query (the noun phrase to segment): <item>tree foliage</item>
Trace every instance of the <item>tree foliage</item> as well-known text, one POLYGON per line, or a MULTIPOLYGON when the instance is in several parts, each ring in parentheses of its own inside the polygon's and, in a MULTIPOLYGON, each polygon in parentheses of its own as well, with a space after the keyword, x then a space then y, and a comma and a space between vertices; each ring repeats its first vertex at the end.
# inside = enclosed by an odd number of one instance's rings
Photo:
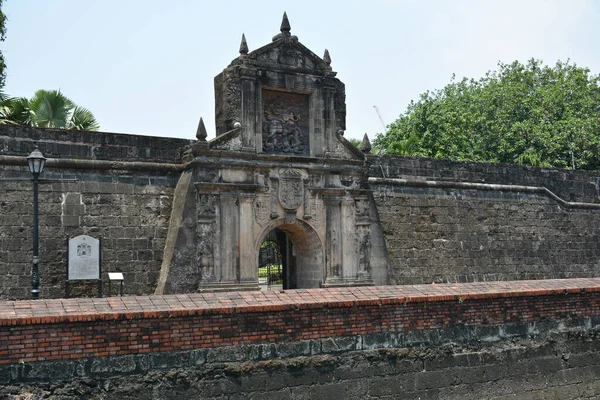
POLYGON ((390 125, 385 135, 379 134, 374 144, 386 153, 462 160, 515 163, 537 166, 589 169, 600 169, 600 76, 591 75, 589 70, 567 62, 558 62, 554 67, 544 66, 540 60, 531 59, 525 65, 516 61, 510 64, 500 63, 498 71, 491 71, 478 80, 464 78, 460 81, 453 80, 441 90, 423 93, 417 102, 411 102, 406 112, 390 125))
POLYGON ((7 123, 49 128, 88 130, 94 131, 99 129, 99 125, 92 112, 85 108, 77 105, 59 91, 55 90, 38 90, 31 99, 23 98, 8 98, 4 95, 0 96, 0 123, 7 123))

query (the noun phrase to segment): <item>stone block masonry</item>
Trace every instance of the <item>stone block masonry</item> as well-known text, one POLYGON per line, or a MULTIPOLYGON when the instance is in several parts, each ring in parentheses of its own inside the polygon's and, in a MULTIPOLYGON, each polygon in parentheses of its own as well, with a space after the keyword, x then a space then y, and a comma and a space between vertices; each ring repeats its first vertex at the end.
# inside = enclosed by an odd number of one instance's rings
POLYGON ((545 187, 566 201, 577 202, 600 203, 600 175, 598 171, 582 170, 573 170, 531 167, 511 164, 500 164, 469 162, 438 159, 395 156, 370 156, 369 176, 385 178, 399 178, 453 182, 464 182, 545 187))
MULTIPOLYGON (((371 202, 370 207, 345 206, 345 219, 366 209, 371 234, 361 234, 371 259, 360 258, 361 265, 371 265, 373 281, 378 284, 400 284, 592 277, 600 276, 600 185, 597 171, 552 170, 514 166, 386 156, 369 158, 364 165, 337 160, 335 164, 341 182, 365 169, 364 198, 371 202)), ((32 204, 30 176, 24 159, 36 143, 49 159, 43 179, 78 179, 69 183, 49 182, 40 186, 40 226, 41 286, 43 299, 64 296, 67 238, 83 234, 103 238, 103 271, 124 272, 126 294, 144 295, 155 292, 162 263, 176 185, 185 167, 180 157, 193 141, 121 134, 0 126, 0 289, 0 299, 21 299, 30 297, 32 204)), ((197 240, 196 226, 189 222, 181 227, 190 231, 191 242, 174 254, 191 260, 184 267, 196 280, 200 275, 193 244, 203 242, 202 252, 215 244, 197 240)), ((252 155, 215 151, 217 163, 226 177, 243 159, 262 167, 282 158, 253 160, 252 155), (236 159, 228 170, 227 157, 236 159)), ((342 226, 336 207, 322 208, 314 202, 312 222, 316 224, 329 218, 342 226)), ((73 296, 94 295, 94 284, 73 287, 73 296)), ((338 263, 330 253, 319 259, 312 250, 303 255, 331 263, 331 273, 338 263)), ((254 205, 278 201, 260 195, 254 205)), ((257 175, 244 166, 249 182, 257 175)), ((247 212, 250 203, 241 201, 247 212)), ((247 247, 240 254, 252 254, 247 247)), ((207 180, 219 179, 210 173, 207 180)), ((223 267, 222 258, 214 267, 223 267)))
POLYGON ((600 209, 597 171, 548 170, 511 165, 501 165, 396 157, 373 158, 369 180, 385 240, 392 282, 400 284, 566 278, 599 276, 600 258, 600 209))
MULTIPOLYGON (((172 194, 181 173, 181 152, 190 141, 179 139, 158 138, 108 133, 39 129, 6 125, 0 128, 0 267, 0 298, 28 298, 31 285, 32 186, 24 157, 32 150, 35 143, 49 160, 41 179, 55 181, 40 184, 40 267, 42 298, 63 297, 67 258, 67 242, 70 237, 86 234, 102 239, 103 257, 103 271, 123 272, 126 282, 125 291, 131 294, 148 294, 154 291, 160 268, 171 208, 172 194), (75 182, 58 182, 62 179, 75 179, 75 182)), ((74 296, 94 294, 94 284, 72 284, 74 296)))
POLYGON ((343 394, 345 398, 490 398, 496 396, 563 398, 593 397, 600 394, 596 379, 599 363, 597 333, 600 326, 600 279, 563 280, 315 289, 274 292, 246 292, 112 298, 1 302, 0 307, 0 378, 3 382, 0 396, 34 392, 50 395, 123 396, 130 398, 170 398, 198 396, 205 398, 331 398, 332 393, 343 394))

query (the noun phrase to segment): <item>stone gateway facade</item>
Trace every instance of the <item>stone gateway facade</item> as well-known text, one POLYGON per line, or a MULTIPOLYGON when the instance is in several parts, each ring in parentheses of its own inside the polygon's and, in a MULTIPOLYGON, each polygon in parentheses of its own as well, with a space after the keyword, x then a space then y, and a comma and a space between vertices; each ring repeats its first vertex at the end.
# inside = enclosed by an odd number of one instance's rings
MULTIPOLYGON (((227 290, 258 290, 257 261, 262 240, 273 230, 283 231, 292 243, 284 268, 284 288, 315 288, 319 287, 388 284, 386 264, 375 260, 383 254, 372 254, 373 241, 372 224, 377 224, 365 169, 366 155, 344 139, 345 119, 345 85, 334 76, 328 51, 322 59, 305 47, 291 34, 289 21, 284 14, 280 33, 274 37, 272 43, 250 52, 243 36, 239 55, 215 80, 217 138, 209 142, 205 142, 202 121, 198 133, 199 140, 185 154, 186 168, 176 188, 165 254, 156 294, 227 290)), ((380 236, 378 246, 383 247, 383 240, 380 236)))

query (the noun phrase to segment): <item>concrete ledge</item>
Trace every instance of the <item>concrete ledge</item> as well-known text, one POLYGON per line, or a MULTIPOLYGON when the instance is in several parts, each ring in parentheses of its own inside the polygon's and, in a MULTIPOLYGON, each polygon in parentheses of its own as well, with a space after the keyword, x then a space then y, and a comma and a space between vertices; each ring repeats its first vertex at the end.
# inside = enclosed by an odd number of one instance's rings
POLYGON ((461 302, 467 300, 558 295, 600 292, 600 278, 579 278, 546 280, 486 282, 420 285, 372 286, 272 291, 255 291, 144 296, 101 298, 86 298, 7 301, 0 302, 0 325, 32 325, 65 322, 82 322, 120 320, 128 320, 136 318, 170 318, 174 317, 257 312, 268 312, 305 309, 339 308, 389 305, 401 305, 410 303, 461 302))

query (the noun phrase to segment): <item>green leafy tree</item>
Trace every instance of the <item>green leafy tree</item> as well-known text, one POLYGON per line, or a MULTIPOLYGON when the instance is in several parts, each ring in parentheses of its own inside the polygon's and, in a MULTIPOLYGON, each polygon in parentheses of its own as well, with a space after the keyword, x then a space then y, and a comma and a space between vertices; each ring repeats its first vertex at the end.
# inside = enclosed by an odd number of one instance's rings
POLYGON ((8 123, 26 125, 38 127, 67 129, 86 130, 94 131, 99 129, 99 125, 92 112, 85 108, 77 105, 59 91, 55 90, 38 90, 31 99, 23 98, 7 98, 6 96, 0 97, 0 123, 8 123))
POLYGON ((460 160, 515 163, 537 166, 590 169, 600 169, 600 77, 591 75, 589 70, 567 62, 558 62, 554 67, 544 66, 540 60, 531 59, 525 64, 514 62, 510 64, 499 63, 499 70, 489 72, 479 80, 465 78, 460 81, 452 80, 446 87, 437 91, 424 93, 417 102, 411 102, 406 112, 388 127, 386 134, 379 134, 374 144, 386 153, 460 160))

